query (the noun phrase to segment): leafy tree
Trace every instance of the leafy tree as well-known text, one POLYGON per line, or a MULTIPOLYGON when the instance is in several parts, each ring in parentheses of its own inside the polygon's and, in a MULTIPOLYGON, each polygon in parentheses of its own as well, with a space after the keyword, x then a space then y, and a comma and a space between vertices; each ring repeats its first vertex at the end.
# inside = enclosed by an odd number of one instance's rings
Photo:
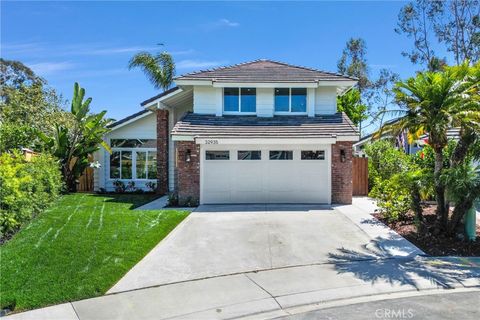
POLYGON ((98 150, 100 145, 110 152, 110 148, 107 143, 103 141, 103 136, 109 132, 108 125, 110 121, 104 118, 106 111, 96 114, 89 114, 91 98, 84 100, 85 94, 85 90, 75 83, 74 88, 74 92, 71 105, 71 113, 74 118, 74 122, 73 127, 67 127, 56 124, 53 134, 49 136, 38 130, 38 135, 45 144, 45 149, 55 156, 60 160, 62 173, 67 187, 69 191, 76 191, 76 182, 81 174, 89 164, 88 156, 98 150))
POLYGON ((443 64, 441 59, 436 56, 433 47, 432 40, 434 25, 432 19, 442 11, 442 5, 441 1, 433 0, 416 0, 409 3, 402 8, 398 16, 397 28, 394 30, 399 34, 406 34, 407 38, 412 38, 414 42, 414 48, 408 52, 402 52, 403 56, 408 57, 413 64, 420 64, 426 66, 431 71, 436 71, 443 64))
POLYGON ((473 62, 479 61, 480 57, 480 2, 477 0, 454 0, 450 1, 440 1, 440 10, 432 17, 435 33, 439 42, 446 44, 446 49, 453 53, 457 65, 466 60, 473 62))
POLYGON ((129 69, 138 67, 142 69, 156 89, 160 89, 167 90, 172 84, 175 73, 175 64, 173 58, 169 53, 165 52, 157 53, 155 56, 147 52, 140 52, 131 59, 129 63, 129 69))
POLYGON ((357 88, 353 88, 341 96, 337 96, 337 110, 341 112, 345 112, 352 122, 357 126, 363 121, 367 119, 366 110, 367 110, 367 106, 361 103, 361 97, 360 92, 357 88))
POLYGON ((379 127, 382 127, 385 121, 385 116, 388 110, 390 110, 394 107, 395 101, 395 97, 392 89, 395 83, 399 81, 400 79, 399 75, 387 69, 381 69, 379 73, 379 78, 372 82, 368 91, 367 98, 368 104, 375 107, 375 110, 371 112, 373 117, 372 122, 368 125, 363 128, 365 128, 378 122, 379 122, 379 127))
POLYGON ((2 143, 2 147, 0 152, 20 147, 33 147, 36 142, 31 129, 40 130, 48 134, 53 132, 54 124, 63 124, 69 126, 72 122, 72 118, 63 108, 65 102, 61 96, 56 93, 53 89, 46 87, 46 81, 35 75, 33 71, 18 61, 13 61, 0 59, 0 90, 1 94, 0 103, 0 128, 2 143))
POLYGON ((446 230, 448 221, 448 204, 445 199, 445 186, 441 179, 441 175, 444 167, 444 150, 448 143, 447 136, 447 130, 452 127, 457 126, 474 129, 478 127, 480 115, 476 106, 478 102, 478 83, 472 75, 477 68, 471 68, 465 62, 461 67, 447 68, 441 72, 422 72, 404 82, 399 82, 394 89, 396 100, 403 109, 396 112, 404 115, 398 121, 392 124, 385 125, 383 131, 390 132, 395 135, 406 129, 412 137, 417 138, 420 133, 429 132, 429 143, 435 153, 434 179, 435 183, 435 193, 437 204, 437 214, 439 229, 446 230))
POLYGON ((354 121, 358 126, 361 134, 362 132, 362 123, 367 117, 368 106, 363 103, 364 98, 363 97, 370 84, 368 77, 368 66, 366 58, 366 44, 364 40, 360 38, 352 38, 347 41, 346 46, 342 53, 341 57, 337 64, 337 68, 338 72, 358 79, 357 91, 352 91, 339 99, 340 107, 342 109, 350 116, 356 118, 350 120, 354 121))
POLYGON ((453 54, 456 64, 460 64, 466 60, 473 62, 477 62, 480 58, 480 2, 477 0, 453 0, 449 1, 433 0, 415 0, 405 5, 400 11, 398 18, 397 27, 395 31, 400 34, 404 34, 408 37, 413 39, 414 48, 409 52, 402 52, 402 54, 410 59, 412 63, 424 65, 429 71, 440 71, 446 64, 446 59, 437 57, 433 48, 437 43, 446 45, 445 49, 453 54))
POLYGON ((366 56, 367 50, 365 41, 361 38, 352 38, 347 41, 346 46, 342 53, 341 57, 337 64, 337 69, 339 73, 350 76, 358 78, 358 87, 361 92, 365 90, 369 85, 368 73, 369 73, 367 61, 366 56))

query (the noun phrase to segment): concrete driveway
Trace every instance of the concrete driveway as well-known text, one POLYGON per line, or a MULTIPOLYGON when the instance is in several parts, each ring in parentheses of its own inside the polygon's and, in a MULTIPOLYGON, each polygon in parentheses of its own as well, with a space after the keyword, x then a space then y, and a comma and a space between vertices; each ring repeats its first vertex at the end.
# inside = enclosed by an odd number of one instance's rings
POLYGON ((299 205, 205 205, 199 207, 166 238, 160 243, 141 261, 124 276, 108 293, 127 291, 142 288, 185 281, 246 272, 327 263, 333 259, 337 261, 344 256, 349 259, 369 259, 395 255, 404 256, 421 254, 421 251, 363 212, 355 212, 354 206, 348 206, 333 208, 325 206, 299 205))

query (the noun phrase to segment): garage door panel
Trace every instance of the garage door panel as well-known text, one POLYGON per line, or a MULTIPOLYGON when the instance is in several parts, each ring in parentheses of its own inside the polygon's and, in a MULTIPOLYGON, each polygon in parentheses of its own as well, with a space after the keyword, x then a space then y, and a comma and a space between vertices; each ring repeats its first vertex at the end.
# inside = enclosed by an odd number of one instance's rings
MULTIPOLYGON (((330 203, 330 179, 329 148, 322 146, 317 148, 325 150, 325 160, 301 160, 299 146, 275 146, 267 147, 237 146, 228 148, 222 145, 222 150, 230 150, 230 154, 235 156, 228 160, 202 160, 202 203, 330 203), (262 160, 236 160, 236 154, 237 150, 259 150, 262 149, 262 160), (293 160, 270 160, 268 156, 270 150, 294 150, 293 160)), ((310 146, 304 150, 316 150, 310 146)))

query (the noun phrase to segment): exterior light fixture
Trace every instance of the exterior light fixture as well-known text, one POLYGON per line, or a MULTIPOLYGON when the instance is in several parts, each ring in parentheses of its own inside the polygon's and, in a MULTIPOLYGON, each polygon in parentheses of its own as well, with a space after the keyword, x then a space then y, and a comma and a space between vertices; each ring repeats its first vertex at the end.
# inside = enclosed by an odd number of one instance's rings
POLYGON ((185 156, 185 160, 186 162, 190 162, 191 160, 191 151, 192 150, 188 149, 187 148, 185 156))

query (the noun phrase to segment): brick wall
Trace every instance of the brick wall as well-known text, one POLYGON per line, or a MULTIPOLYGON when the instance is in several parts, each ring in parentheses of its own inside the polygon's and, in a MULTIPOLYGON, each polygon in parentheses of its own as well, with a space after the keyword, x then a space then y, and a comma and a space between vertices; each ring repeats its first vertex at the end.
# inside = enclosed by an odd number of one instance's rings
POLYGON ((168 122, 169 114, 168 110, 157 110, 157 183, 157 193, 163 195, 168 192, 168 143, 169 133, 168 122))
POLYGON ((190 141, 176 141, 177 151, 177 186, 179 205, 195 205, 199 203, 200 191, 200 146, 190 141), (188 163, 186 160, 188 152, 190 152, 190 160, 188 163))
POLYGON ((353 189, 352 180, 352 142, 338 142, 332 146, 332 203, 345 204, 352 204, 352 193, 353 189), (341 162, 341 150, 345 150, 345 161, 341 162))

